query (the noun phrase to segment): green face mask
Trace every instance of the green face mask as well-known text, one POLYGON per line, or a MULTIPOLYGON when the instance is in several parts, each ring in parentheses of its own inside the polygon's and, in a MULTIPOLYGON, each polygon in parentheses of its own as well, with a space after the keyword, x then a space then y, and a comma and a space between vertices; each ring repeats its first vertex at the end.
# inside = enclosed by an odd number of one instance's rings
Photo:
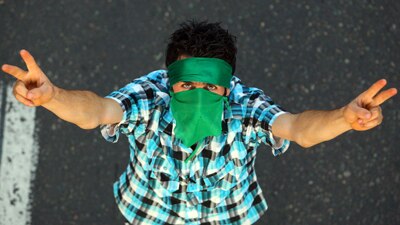
MULTIPOLYGON (((176 137, 182 140, 183 144, 189 147, 207 136, 219 136, 222 132, 222 118, 225 101, 227 104, 227 97, 222 96, 204 89, 197 88, 195 89, 174 93, 170 90, 171 98, 170 105, 173 116, 177 122, 174 130, 176 137)), ((228 88, 230 87, 230 81, 232 77, 232 66, 223 60, 215 58, 192 57, 176 61, 168 66, 168 75, 171 88, 176 83, 182 81, 193 81, 213 84, 228 88)), ((186 160, 191 159, 197 150, 186 160)))
POLYGON ((177 138, 181 139, 184 145, 188 147, 191 146, 200 140, 208 136, 219 136, 222 132, 222 116, 225 97, 201 88, 196 88, 196 89, 174 93, 171 92, 171 100, 170 105, 173 116, 176 120, 176 125, 174 131, 177 138))

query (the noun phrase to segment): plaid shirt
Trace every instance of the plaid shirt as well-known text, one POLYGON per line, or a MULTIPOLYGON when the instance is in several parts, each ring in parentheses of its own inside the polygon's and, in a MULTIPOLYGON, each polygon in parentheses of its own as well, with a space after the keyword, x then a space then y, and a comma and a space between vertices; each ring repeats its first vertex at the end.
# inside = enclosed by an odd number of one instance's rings
POLYGON ((208 136, 198 143, 199 149, 195 158, 187 163, 183 162, 194 150, 182 144, 180 140, 175 138, 174 132, 175 122, 169 106, 170 98, 167 71, 163 70, 158 70, 134 80, 119 90, 105 97, 113 99, 120 104, 124 112, 122 121, 117 124, 101 125, 101 133, 107 141, 116 143, 121 133, 127 135, 130 145, 130 162, 125 171, 114 185, 114 195, 119 208, 126 220, 134 224, 251 224, 258 220, 267 211, 267 205, 258 182, 254 168, 257 147, 262 143, 271 146, 273 155, 278 155, 286 151, 289 146, 290 142, 284 139, 274 139, 271 130, 271 125, 277 117, 285 112, 281 107, 277 105, 259 89, 244 86, 238 78, 234 76, 231 81, 229 100, 230 110, 225 107, 222 124, 223 132, 220 136, 208 136))

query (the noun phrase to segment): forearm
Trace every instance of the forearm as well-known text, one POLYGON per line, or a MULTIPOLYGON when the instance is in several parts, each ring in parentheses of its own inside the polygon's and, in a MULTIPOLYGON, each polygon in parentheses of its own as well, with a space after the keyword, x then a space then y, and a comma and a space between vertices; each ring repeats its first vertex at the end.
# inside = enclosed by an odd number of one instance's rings
POLYGON ((102 98, 90 91, 72 90, 67 90, 56 87, 54 87, 55 94, 53 98, 48 102, 42 105, 45 108, 52 112, 60 118, 64 120, 72 123, 84 129, 91 129, 97 127, 99 123, 99 115, 102 109, 102 98))
POLYGON ((350 124, 346 122, 343 116, 343 112, 344 108, 339 108, 339 109, 328 111, 320 111, 314 110, 306 111, 297 115, 297 116, 294 128, 296 133, 298 134, 296 142, 305 147, 310 147, 317 144, 325 141, 330 140, 347 131, 351 129, 350 124))

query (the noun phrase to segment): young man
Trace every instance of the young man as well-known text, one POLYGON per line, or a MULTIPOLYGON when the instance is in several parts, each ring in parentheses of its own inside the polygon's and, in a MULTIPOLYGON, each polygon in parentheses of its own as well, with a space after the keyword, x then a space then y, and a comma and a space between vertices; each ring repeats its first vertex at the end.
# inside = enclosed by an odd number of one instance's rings
POLYGON ((362 131, 375 127, 382 122, 381 104, 396 94, 397 90, 393 88, 380 92, 386 84, 385 80, 380 80, 344 107, 330 111, 307 111, 297 114, 286 112, 259 89, 245 86, 234 74, 236 62, 236 38, 220 27, 219 23, 212 23, 188 21, 171 35, 167 49, 166 60, 167 70, 157 70, 141 77, 103 98, 89 91, 75 91, 65 90, 53 85, 25 49, 20 53, 28 68, 28 72, 12 65, 3 65, 2 70, 17 78, 14 88, 15 98, 29 107, 43 106, 62 119, 75 124, 84 129, 92 129, 101 125, 102 134, 107 141, 116 142, 121 134, 127 135, 130 145, 130 162, 126 170, 114 185, 114 194, 119 208, 129 224, 253 224, 266 211, 267 205, 256 177, 254 166, 257 147, 262 143, 271 146, 274 156, 285 152, 291 140, 306 148, 331 139, 351 129, 362 131))

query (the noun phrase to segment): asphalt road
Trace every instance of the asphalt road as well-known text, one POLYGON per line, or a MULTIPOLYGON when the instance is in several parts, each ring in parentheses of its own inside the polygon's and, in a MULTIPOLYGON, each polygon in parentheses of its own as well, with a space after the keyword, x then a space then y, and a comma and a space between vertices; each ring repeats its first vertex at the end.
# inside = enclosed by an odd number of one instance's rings
MULTIPOLYGON (((400 87, 400 3, 396 1, 322 1, 148 1, 68 1, 62 0, 54 1, 0 0, 0 64, 6 63, 24 66, 17 52, 23 48, 30 51, 53 83, 65 89, 90 90, 104 96, 135 78, 157 69, 164 68, 165 50, 168 37, 184 20, 192 18, 221 21, 223 26, 238 37, 237 75, 248 85, 260 87, 279 104, 292 113, 313 109, 327 110, 342 107, 380 78, 387 78, 390 87, 400 87)), ((400 141, 399 128, 400 116, 399 97, 395 96, 392 100, 383 105, 384 122, 377 128, 364 132, 348 132, 335 139, 304 150, 294 142, 284 155, 274 158, 266 145, 258 149, 256 168, 258 178, 270 209, 255 225, 294 224, 299 225, 332 224, 400 224, 400 141)), ((112 185, 127 164, 129 151, 126 138, 121 138, 118 144, 111 144, 102 139, 99 129, 85 130, 61 120, 41 107, 37 107, 35 123, 39 147, 39 161, 32 189, 32 225, 96 225, 123 224, 123 219, 114 203, 112 185)), ((15 81, 3 73, 1 77, 2 85, 10 84, 15 81)))

